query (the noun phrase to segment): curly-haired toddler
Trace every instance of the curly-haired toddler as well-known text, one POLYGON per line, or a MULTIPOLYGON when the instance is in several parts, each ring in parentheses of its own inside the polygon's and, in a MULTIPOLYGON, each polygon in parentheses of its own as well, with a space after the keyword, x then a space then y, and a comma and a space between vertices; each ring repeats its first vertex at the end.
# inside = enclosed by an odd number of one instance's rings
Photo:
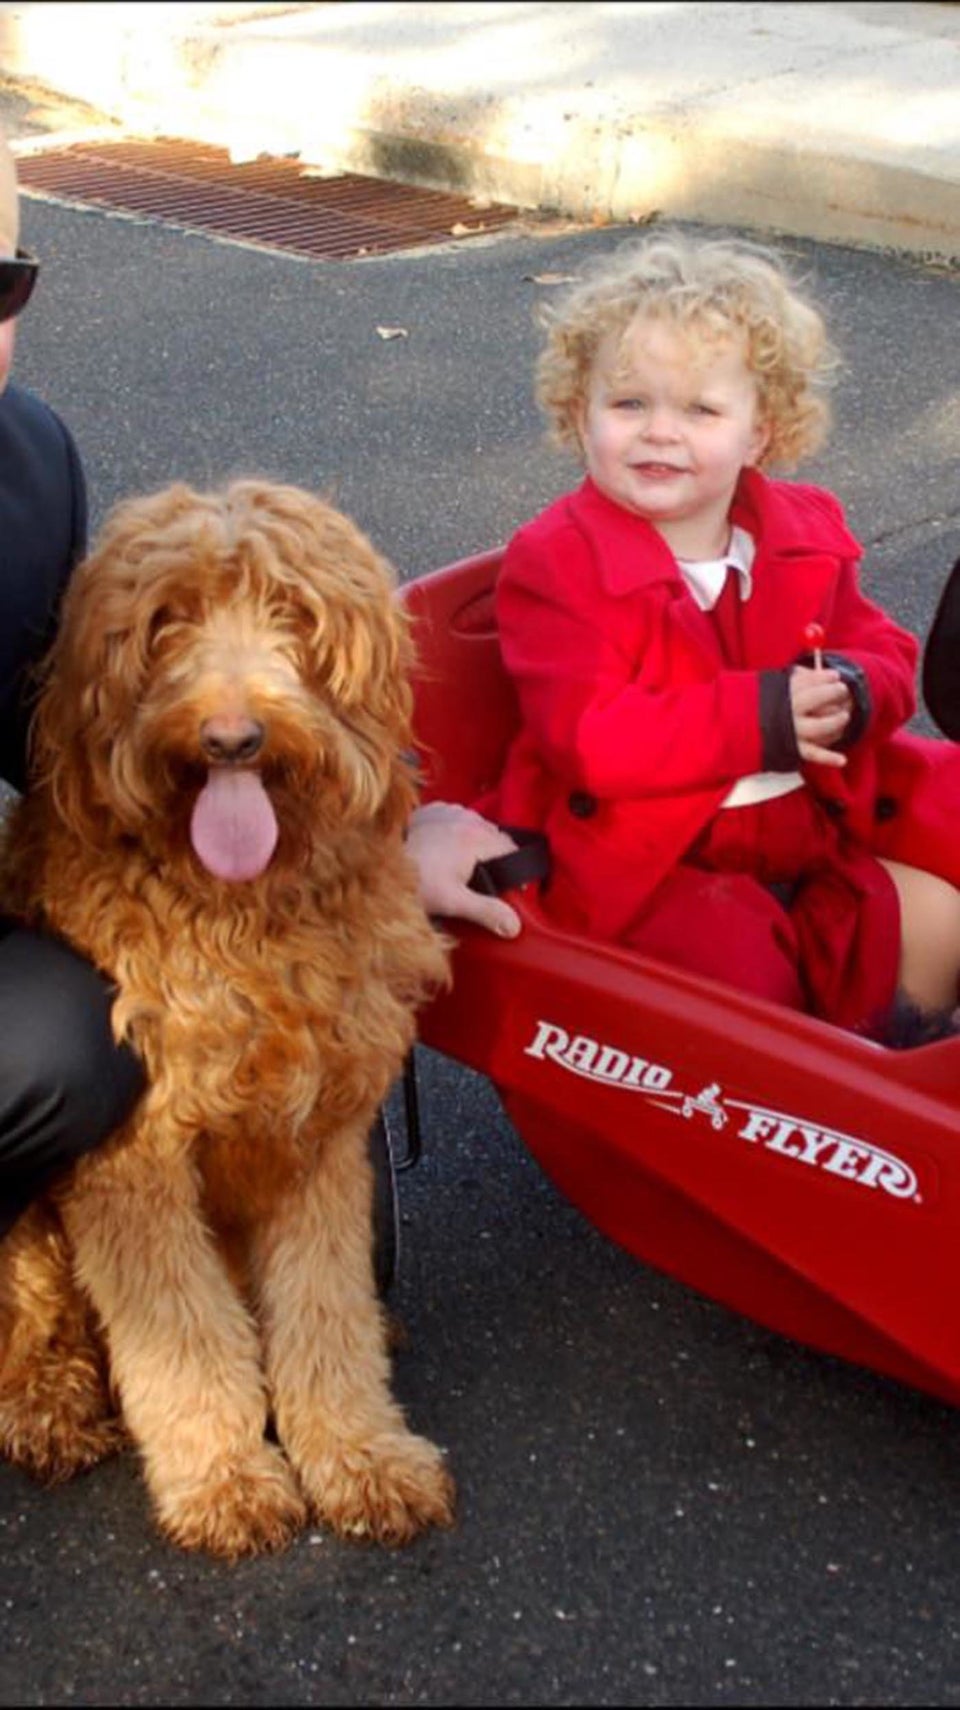
POLYGON ((827 385, 837 364, 818 308, 775 252, 752 244, 666 233, 626 246, 593 270, 552 315, 538 370, 538 396, 559 442, 574 446, 586 468, 583 482, 518 531, 508 547, 496 597, 503 658, 518 692, 523 726, 510 752, 497 803, 503 821, 541 826, 551 843, 555 873, 544 904, 562 923, 880 1038, 889 1037, 890 1016, 904 1001, 932 1026, 955 1010, 960 963, 960 894, 945 878, 875 853, 878 753, 915 710, 916 641, 860 590, 860 548, 830 492, 766 474, 770 466, 790 468, 821 445, 828 422, 827 385))

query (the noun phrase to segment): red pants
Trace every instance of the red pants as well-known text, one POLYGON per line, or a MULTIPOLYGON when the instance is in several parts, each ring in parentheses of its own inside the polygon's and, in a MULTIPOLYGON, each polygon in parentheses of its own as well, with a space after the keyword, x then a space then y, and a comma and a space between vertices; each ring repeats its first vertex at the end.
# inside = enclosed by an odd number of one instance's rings
POLYGON ((721 810, 678 868, 664 880, 623 939, 645 953, 865 1034, 879 1032, 896 990, 900 948, 899 900, 892 879, 874 856, 848 841, 805 787, 757 806, 721 810))

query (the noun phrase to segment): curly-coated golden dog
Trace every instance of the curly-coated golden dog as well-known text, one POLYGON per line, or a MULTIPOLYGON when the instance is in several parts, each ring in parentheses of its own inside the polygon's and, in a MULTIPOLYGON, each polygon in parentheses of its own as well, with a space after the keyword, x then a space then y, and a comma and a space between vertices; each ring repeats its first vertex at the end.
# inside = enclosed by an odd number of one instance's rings
POLYGON ((70 587, 36 718, 35 783, 17 810, 4 869, 5 906, 75 944, 115 981, 114 1028, 142 1054, 150 1084, 133 1117, 103 1150, 84 1159, 51 1199, 22 1218, 0 1250, 0 1449, 41 1478, 61 1478, 99 1459, 126 1429, 140 1448, 156 1513, 171 1540, 229 1556, 282 1546, 310 1514, 342 1533, 398 1542, 451 1517, 452 1485, 437 1448, 409 1431, 390 1392, 386 1326, 372 1276, 369 1126, 413 1039, 415 1005, 446 976, 445 947, 422 910, 402 841, 414 794, 404 751, 410 740, 409 642, 387 567, 346 517, 295 488, 248 480, 205 495, 181 485, 119 506, 70 587))

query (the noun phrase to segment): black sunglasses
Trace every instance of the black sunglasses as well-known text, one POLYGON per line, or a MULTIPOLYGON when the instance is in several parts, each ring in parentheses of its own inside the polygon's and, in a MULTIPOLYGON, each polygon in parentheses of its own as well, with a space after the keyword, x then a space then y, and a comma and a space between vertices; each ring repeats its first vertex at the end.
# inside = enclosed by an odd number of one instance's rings
POLYGON ((32 293, 39 269, 40 262, 23 250, 17 249, 15 258, 0 258, 0 323, 10 320, 19 314, 27 304, 32 293))

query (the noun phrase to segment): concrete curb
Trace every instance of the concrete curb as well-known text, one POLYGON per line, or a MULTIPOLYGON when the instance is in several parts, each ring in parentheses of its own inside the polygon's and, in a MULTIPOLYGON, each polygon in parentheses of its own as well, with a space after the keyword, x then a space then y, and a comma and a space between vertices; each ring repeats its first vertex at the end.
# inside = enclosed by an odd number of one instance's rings
POLYGON ((960 259, 960 7, 778 4, 646 5, 370 5, 335 6, 66 5, 48 2, 0 11, 0 66, 10 73, 32 76, 102 109, 139 134, 177 135, 226 146, 235 159, 289 153, 325 170, 371 173, 582 219, 630 221, 654 214, 960 259))

